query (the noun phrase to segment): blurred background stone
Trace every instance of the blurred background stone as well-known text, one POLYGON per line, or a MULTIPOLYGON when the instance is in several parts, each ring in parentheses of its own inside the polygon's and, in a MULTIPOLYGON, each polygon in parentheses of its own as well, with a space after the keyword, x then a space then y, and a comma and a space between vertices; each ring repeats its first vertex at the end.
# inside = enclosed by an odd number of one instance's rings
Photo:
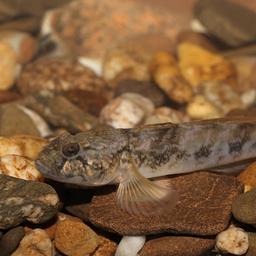
POLYGON ((50 9, 58 7, 67 3, 72 0, 53 0, 49 1, 39 0, 35 1, 31 0, 23 0, 22 2, 18 0, 0 0, 0 23, 1 21, 0 29, 17 29, 21 31, 34 32, 39 30, 40 26, 41 18, 45 12, 50 9))
POLYGON ((241 6, 226 0, 198 0, 195 5, 195 17, 200 21, 210 34, 215 36, 227 44, 231 46, 239 46, 251 42, 255 42, 256 36, 256 29, 250 24, 254 24, 256 21, 256 12, 253 12, 250 8, 245 8, 241 6))

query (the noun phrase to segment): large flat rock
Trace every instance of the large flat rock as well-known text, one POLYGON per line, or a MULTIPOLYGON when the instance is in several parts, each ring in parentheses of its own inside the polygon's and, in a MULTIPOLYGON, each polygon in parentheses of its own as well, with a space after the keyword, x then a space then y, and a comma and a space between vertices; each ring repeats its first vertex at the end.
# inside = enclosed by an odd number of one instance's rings
MULTIPOLYGON (((124 235, 137 235, 154 234, 168 232, 177 234, 200 235, 214 235, 222 231, 228 226, 231 215, 231 207, 233 199, 242 192, 243 188, 242 184, 233 176, 220 175, 207 172, 196 172, 194 173, 173 178, 169 178, 169 181, 175 188, 179 195, 179 199, 174 209, 168 214, 164 214, 160 216, 148 216, 132 215, 119 208, 115 199, 116 193, 112 192, 102 195, 94 196, 89 208, 89 219, 93 224, 109 231, 124 235)), ((165 209, 168 211, 168 204, 165 209)))

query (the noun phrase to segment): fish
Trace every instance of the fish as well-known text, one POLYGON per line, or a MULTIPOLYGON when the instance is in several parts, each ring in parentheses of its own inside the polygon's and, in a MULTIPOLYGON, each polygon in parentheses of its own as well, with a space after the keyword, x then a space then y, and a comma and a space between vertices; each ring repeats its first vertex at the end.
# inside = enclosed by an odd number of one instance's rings
POLYGON ((72 135, 68 133, 64 133, 51 141, 40 153, 35 163, 38 170, 47 178, 60 182, 87 187, 95 187, 114 184, 118 185, 116 196, 118 205, 124 210, 134 214, 156 212, 168 204, 168 208, 177 204, 178 196, 176 190, 167 183, 157 178, 177 174, 183 174, 196 171, 212 169, 234 163, 239 163, 245 160, 256 158, 256 123, 255 119, 242 120, 237 118, 227 119, 196 121, 178 124, 166 123, 127 129, 116 129, 112 128, 94 129, 72 135))

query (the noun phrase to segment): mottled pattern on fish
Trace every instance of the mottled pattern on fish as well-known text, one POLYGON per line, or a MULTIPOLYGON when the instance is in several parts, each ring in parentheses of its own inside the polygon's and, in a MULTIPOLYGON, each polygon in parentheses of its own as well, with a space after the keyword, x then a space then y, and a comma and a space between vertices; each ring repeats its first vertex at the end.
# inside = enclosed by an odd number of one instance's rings
POLYGON ((119 184, 117 195, 118 202, 122 208, 134 213, 156 209, 159 202, 170 203, 175 202, 176 196, 172 189, 164 184, 154 183, 146 179, 162 176, 183 173, 216 167, 256 157, 256 120, 250 120, 243 121, 236 119, 231 120, 221 119, 178 124, 169 123, 130 129, 116 129, 110 128, 98 130, 92 130, 72 135, 66 133, 55 139, 41 152, 36 163, 37 168, 47 177, 61 182, 77 184, 83 186, 98 186, 115 183, 119 184))
POLYGON ((256 157, 256 122, 219 121, 215 120, 197 122, 180 124, 176 125, 172 124, 167 124, 141 128, 137 129, 133 129, 129 131, 129 147, 130 153, 137 165, 141 173, 148 177, 153 177, 186 172, 219 166, 246 159, 256 157))

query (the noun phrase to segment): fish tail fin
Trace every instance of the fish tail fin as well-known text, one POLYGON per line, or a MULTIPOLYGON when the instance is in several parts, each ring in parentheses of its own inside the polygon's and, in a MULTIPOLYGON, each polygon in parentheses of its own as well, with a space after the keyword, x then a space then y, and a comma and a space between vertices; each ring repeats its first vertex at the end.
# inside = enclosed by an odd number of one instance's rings
POLYGON ((141 175, 138 171, 135 164, 132 159, 125 163, 124 169, 120 178, 119 185, 117 192, 117 201, 120 206, 123 210, 127 211, 132 214, 153 215, 160 214, 168 212, 172 210, 176 204, 178 198, 177 193, 168 182, 159 180, 160 181, 153 181, 149 180, 141 175))

